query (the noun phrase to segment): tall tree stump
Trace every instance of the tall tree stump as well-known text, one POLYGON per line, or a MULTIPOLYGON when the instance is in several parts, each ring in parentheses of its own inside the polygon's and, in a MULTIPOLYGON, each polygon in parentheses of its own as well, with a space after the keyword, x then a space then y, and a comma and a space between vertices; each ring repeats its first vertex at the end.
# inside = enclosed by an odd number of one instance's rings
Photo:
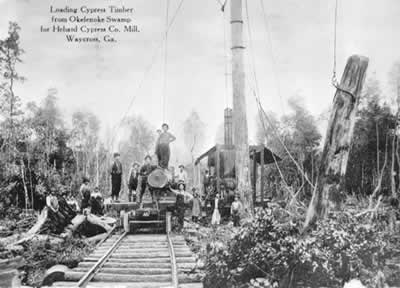
POLYGON ((362 56, 352 55, 348 60, 339 86, 334 96, 333 105, 330 116, 321 160, 318 172, 318 179, 308 211, 305 226, 306 227, 318 217, 324 217, 327 213, 330 206, 340 203, 343 190, 343 184, 346 171, 356 118, 357 108, 365 78, 366 71, 368 66, 368 58, 362 56))

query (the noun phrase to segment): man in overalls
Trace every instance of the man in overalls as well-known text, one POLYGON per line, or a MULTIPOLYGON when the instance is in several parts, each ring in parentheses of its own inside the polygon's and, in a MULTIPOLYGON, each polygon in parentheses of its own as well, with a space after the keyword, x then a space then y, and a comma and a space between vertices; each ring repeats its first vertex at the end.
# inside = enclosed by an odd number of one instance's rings
POLYGON ((159 167, 166 169, 168 169, 168 167, 170 156, 170 148, 169 144, 177 139, 176 138, 176 137, 169 132, 168 133, 169 128, 168 124, 164 123, 162 126, 162 131, 157 141, 158 148, 156 148, 157 157, 158 159, 158 163, 159 167))

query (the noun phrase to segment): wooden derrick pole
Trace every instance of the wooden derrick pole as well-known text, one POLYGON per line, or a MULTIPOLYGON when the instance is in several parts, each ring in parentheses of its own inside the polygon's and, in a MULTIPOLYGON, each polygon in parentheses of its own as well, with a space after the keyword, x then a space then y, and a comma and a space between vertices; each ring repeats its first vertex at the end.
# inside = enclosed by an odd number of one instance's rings
POLYGON ((331 204, 340 204, 343 188, 343 184, 347 166, 353 133, 356 120, 357 107, 365 78, 366 71, 368 66, 368 58, 362 56, 354 55, 348 59, 340 84, 336 91, 330 116, 318 174, 317 186, 308 209, 305 225, 305 228, 318 217, 324 217, 327 213, 331 204), (336 201, 332 201, 334 197, 336 201))
POLYGON ((249 167, 250 169, 248 138, 248 128, 246 110, 245 87, 244 56, 243 31, 242 0, 231 0, 231 34, 232 68, 233 105, 233 136, 235 148, 235 170, 237 181, 237 186, 244 209, 246 214, 251 214, 253 209, 253 197, 250 182, 249 167))

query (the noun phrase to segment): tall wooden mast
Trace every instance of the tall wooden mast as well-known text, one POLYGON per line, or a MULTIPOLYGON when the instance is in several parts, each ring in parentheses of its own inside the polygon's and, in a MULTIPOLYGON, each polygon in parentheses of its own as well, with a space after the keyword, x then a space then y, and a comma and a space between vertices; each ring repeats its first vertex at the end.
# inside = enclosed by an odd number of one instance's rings
POLYGON ((248 128, 246 110, 245 87, 244 56, 243 31, 242 0, 231 0, 231 39, 232 61, 232 76, 233 98, 233 138, 236 151, 235 156, 235 169, 239 192, 245 209, 247 213, 252 213, 253 204, 251 186, 250 188, 249 164, 248 128))

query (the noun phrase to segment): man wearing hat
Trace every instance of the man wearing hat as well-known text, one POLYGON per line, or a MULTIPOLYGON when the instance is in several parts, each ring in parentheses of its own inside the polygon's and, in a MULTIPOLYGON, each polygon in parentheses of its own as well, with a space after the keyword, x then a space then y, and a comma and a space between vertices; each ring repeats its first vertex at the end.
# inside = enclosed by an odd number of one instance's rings
POLYGON ((156 147, 156 152, 158 160, 158 164, 161 168, 168 169, 168 167, 170 156, 170 149, 169 144, 177 139, 176 138, 176 137, 169 132, 168 133, 169 128, 168 124, 164 123, 162 126, 162 131, 157 141, 158 147, 157 149, 156 147))
POLYGON ((129 202, 136 202, 136 190, 138 186, 139 166, 140 165, 136 162, 134 162, 130 170, 128 179, 128 184, 129 192, 128 196, 129 198, 129 202))
POLYGON ((113 156, 114 156, 114 160, 112 165, 111 168, 111 179, 112 189, 111 193, 112 199, 118 201, 119 195, 121 189, 122 179, 122 165, 120 161, 120 155, 117 151, 113 156))
POLYGON ((82 213, 83 211, 83 210, 89 207, 90 196, 91 194, 90 182, 89 178, 85 177, 82 178, 82 183, 79 190, 80 194, 81 202, 80 206, 82 213))
MULTIPOLYGON (((157 135, 157 139, 155 149, 155 154, 157 158, 159 157, 159 142, 162 131, 161 129, 157 129, 156 131, 157 135)), ((157 159, 157 164, 158 162, 159 160, 160 162, 160 159, 157 159)))
POLYGON ((187 177, 187 172, 185 170, 184 164, 183 166, 182 164, 178 166, 179 170, 177 173, 177 177, 176 175, 177 181, 177 183, 182 182, 185 184, 187 184, 188 176, 187 177))
MULTIPOLYGON (((156 169, 156 166, 152 164, 152 159, 150 155, 147 155, 144 160, 146 160, 145 161, 144 165, 140 168, 139 175, 140 175, 139 180, 139 191, 140 189, 139 195, 139 199, 140 207, 142 207, 142 199, 147 187, 147 180, 150 173, 156 169)), ((152 199, 154 195, 152 193, 152 199)))

